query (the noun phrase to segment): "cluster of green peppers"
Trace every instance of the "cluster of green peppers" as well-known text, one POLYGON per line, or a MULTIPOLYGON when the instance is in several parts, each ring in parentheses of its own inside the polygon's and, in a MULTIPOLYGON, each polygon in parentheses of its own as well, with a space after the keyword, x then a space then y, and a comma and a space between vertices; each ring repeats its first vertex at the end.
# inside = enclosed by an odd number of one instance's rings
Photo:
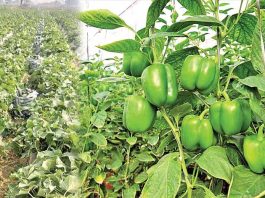
MULTIPOLYGON (((123 69, 125 74, 137 77, 141 77, 142 86, 145 94, 145 98, 140 96, 130 96, 126 99, 123 116, 123 123, 126 128, 133 132, 143 132, 148 130, 152 127, 156 117, 156 108, 175 105, 178 93, 178 87, 175 70, 170 64, 150 64, 146 54, 142 52, 131 52, 124 54, 123 69)), ((238 99, 234 100, 219 101, 210 106, 209 113, 209 118, 205 120, 204 116, 209 110, 204 111, 200 116, 192 115, 185 116, 182 122, 181 131, 181 140, 184 147, 189 150, 205 149, 215 144, 217 142, 213 131, 225 135, 232 135, 246 131, 249 127, 252 120, 250 107, 247 101, 238 99)), ((180 79, 180 83, 183 88, 190 91, 197 91, 202 94, 207 95, 215 90, 219 80, 220 70, 216 63, 211 58, 204 58, 198 55, 190 55, 185 60, 181 72, 180 79)), ((265 161, 260 163, 255 153, 260 153, 265 159, 265 140, 261 131, 259 134, 251 136, 245 138, 244 143, 244 155, 252 171, 259 173, 263 172, 265 165, 265 161)))

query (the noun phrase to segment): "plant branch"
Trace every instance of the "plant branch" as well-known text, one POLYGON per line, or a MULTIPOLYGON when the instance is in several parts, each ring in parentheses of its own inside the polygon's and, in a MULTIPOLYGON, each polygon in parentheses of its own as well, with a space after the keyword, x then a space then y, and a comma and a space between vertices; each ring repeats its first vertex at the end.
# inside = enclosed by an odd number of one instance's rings
POLYGON ((189 180, 189 176, 185 162, 185 160, 183 148, 181 142, 179 132, 179 130, 178 125, 176 128, 174 125, 167 114, 165 109, 162 106, 161 111, 161 113, 164 118, 172 130, 174 136, 177 142, 179 153, 179 159, 181 163, 182 168, 184 175, 187 188, 188 198, 191 198, 192 194, 192 186, 189 180))

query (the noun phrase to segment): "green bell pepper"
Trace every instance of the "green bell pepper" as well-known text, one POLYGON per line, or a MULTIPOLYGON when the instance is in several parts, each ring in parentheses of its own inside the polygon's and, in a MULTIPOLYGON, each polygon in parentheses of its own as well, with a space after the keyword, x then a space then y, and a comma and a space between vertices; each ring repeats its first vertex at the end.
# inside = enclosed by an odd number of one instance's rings
POLYGON ((243 150, 244 156, 251 170, 256 173, 261 173, 264 171, 265 167, 265 140, 263 132, 264 124, 262 124, 259 129, 258 132, 258 134, 247 136, 244 139, 243 146, 243 150))
POLYGON ((215 143, 215 138, 212 127, 209 120, 207 119, 203 119, 203 116, 189 115, 188 115, 184 117, 181 128, 181 140, 184 147, 189 150, 195 150, 199 148, 204 149, 205 149, 211 146, 215 143))
POLYGON ((124 53, 123 60, 123 69, 122 69, 124 73, 131 76, 140 77, 143 71, 146 67, 150 65, 150 63, 146 54, 139 51, 132 51, 134 52, 130 52, 124 53))
POLYGON ((125 104, 123 114, 123 123, 124 127, 125 127, 132 132, 143 132, 148 130, 152 127, 155 120, 156 114, 155 106, 154 108, 144 97, 134 95, 132 96, 128 96, 125 100, 125 104))
POLYGON ((213 59, 201 57, 200 55, 190 55, 185 59, 181 72, 180 79, 180 83, 183 88, 187 90, 193 91, 197 90, 201 93, 204 94, 208 94, 212 92, 212 91, 216 89, 218 83, 220 70, 217 64, 216 65, 213 59))
POLYGON ((167 64, 153 64, 145 69, 143 73, 141 78, 143 87, 147 100, 152 104, 159 107, 162 106, 167 106, 175 104, 177 97, 178 91, 178 87, 176 79, 176 75, 175 71, 171 65, 167 64))
POLYGON ((229 135, 233 135, 239 133, 248 129, 252 120, 251 111, 250 107, 247 101, 243 100, 234 100, 232 101, 219 101, 210 106, 210 112, 210 116, 209 114, 211 124, 212 124, 214 130, 219 133, 229 135))

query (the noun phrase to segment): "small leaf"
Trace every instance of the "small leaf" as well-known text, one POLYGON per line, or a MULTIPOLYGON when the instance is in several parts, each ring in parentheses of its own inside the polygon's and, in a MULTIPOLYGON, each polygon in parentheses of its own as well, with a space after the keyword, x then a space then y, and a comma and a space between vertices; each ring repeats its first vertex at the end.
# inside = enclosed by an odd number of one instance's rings
POLYGON ((233 168, 228 159, 226 153, 225 148, 223 148, 219 146, 213 146, 206 149, 197 161, 196 159, 196 161, 200 167, 201 168, 214 177, 217 178, 225 180, 228 183, 230 183, 232 176, 232 170, 233 168))
POLYGON ((90 136, 90 140, 98 146, 103 146, 103 147, 107 146, 107 141, 105 137, 106 136, 101 135, 103 134, 96 133, 92 133, 90 136))
POLYGON ((205 15, 206 13, 205 9, 201 1, 202 0, 178 0, 179 3, 188 10, 190 15, 205 15))
POLYGON ((151 162, 156 160, 152 157, 153 156, 146 152, 142 152, 144 153, 136 154, 136 157, 139 161, 144 162, 151 162))
POLYGON ((185 103, 181 105, 176 105, 170 112, 171 114, 175 119, 177 121, 181 118, 190 113, 191 111, 192 113, 192 105, 189 103, 185 103))
POLYGON ((181 164, 179 160, 178 159, 178 153, 170 153, 161 158, 157 164, 151 167, 148 171, 148 179, 144 186, 143 191, 142 189, 141 197, 148 198, 153 198, 155 194, 155 198, 165 198, 163 197, 171 198, 175 198, 179 189, 181 180, 181 164))
POLYGON ((138 184, 142 183, 148 179, 148 174, 145 172, 143 172, 141 173, 135 177, 134 182, 138 184))
POLYGON ((245 197, 255 197, 265 190, 265 179, 264 175, 259 175, 252 172, 248 169, 241 165, 236 167, 235 167, 233 171, 233 181, 230 188, 230 198, 245 197))
POLYGON ((141 46, 137 41, 130 39, 124 39, 126 40, 122 40, 107 44, 106 45, 98 46, 97 47, 103 50, 111 52, 122 53, 134 51, 139 51, 141 46))
POLYGON ((102 128, 104 125, 107 118, 107 112, 105 111, 100 111, 96 113, 91 117, 91 122, 94 126, 98 128, 102 128))
POLYGON ((126 139, 127 143, 131 145, 131 146, 135 144, 136 144, 137 141, 137 137, 130 137, 126 139))
POLYGON ((114 29, 122 27, 129 27, 120 17, 113 13, 108 10, 104 9, 99 9, 97 10, 93 10, 82 12, 79 15, 79 19, 83 22, 90 26, 103 29, 114 29))
POLYGON ((216 18, 208 16, 203 15, 199 15, 197 16, 189 17, 181 21, 175 23, 170 26, 167 30, 167 32, 177 32, 191 25, 196 24, 202 25, 205 26, 223 26, 223 23, 217 20, 216 18))
POLYGON ((154 25, 156 21, 159 17, 161 13, 167 4, 170 0, 154 0, 150 6, 148 10, 146 22, 146 28, 147 30, 154 25))

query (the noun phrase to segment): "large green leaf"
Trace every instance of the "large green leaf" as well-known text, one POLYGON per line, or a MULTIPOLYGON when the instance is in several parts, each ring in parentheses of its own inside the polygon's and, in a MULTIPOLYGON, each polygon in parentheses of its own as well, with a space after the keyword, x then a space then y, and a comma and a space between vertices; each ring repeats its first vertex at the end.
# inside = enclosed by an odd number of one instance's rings
POLYGON ((150 6, 148 10, 146 22, 146 28, 147 30, 154 25, 156 21, 159 17, 162 11, 170 0, 154 0, 150 6))
POLYGON ((83 22, 90 26, 103 29, 114 29, 122 27, 129 27, 120 17, 113 13, 108 10, 104 9, 99 9, 97 10, 93 10, 82 12, 79 15, 79 19, 83 22))
POLYGON ((248 14, 242 14, 242 15, 236 24, 238 14, 236 14, 226 18, 224 21, 224 24, 228 19, 227 25, 228 29, 231 29, 229 36, 234 40, 242 44, 250 44, 252 43, 253 33, 255 29, 255 27, 257 23, 257 19, 254 15, 248 14))
POLYGON ((196 161, 200 167, 201 168, 211 175, 216 178, 222 179, 229 183, 231 182, 233 168, 229 161, 227 157, 225 148, 218 146, 213 146, 206 149, 197 161, 196 159, 196 161))
POLYGON ((241 79, 245 78, 249 76, 253 76, 258 74, 253 67, 252 63, 250 62, 252 61, 248 61, 244 62, 239 65, 233 70, 233 74, 234 74, 240 78, 241 79))
POLYGON ((265 76, 263 75, 258 75, 256 76, 250 76, 246 78, 238 80, 241 82, 241 83, 250 87, 257 87, 259 90, 264 91, 265 91, 265 76))
POLYGON ((167 30, 167 32, 177 32, 191 25, 196 24, 202 25, 205 26, 222 26, 223 24, 223 23, 219 21, 215 18, 210 16, 200 15, 196 15, 198 16, 189 17, 181 21, 175 23, 170 26, 167 30))
POLYGON ((178 0, 179 3, 188 10, 190 15, 205 15, 206 13, 205 9, 201 1, 202 0, 178 0))
POLYGON ((122 40, 107 44, 106 45, 98 46, 97 47, 103 50, 111 52, 123 53, 125 52, 136 51, 140 50, 140 43, 134 40, 130 39, 124 39, 126 40, 122 40))
POLYGON ((176 72, 177 76, 181 76, 180 75, 181 68, 186 57, 190 55, 199 54, 198 49, 197 47, 189 47, 191 48, 187 48, 175 51, 168 55, 165 61, 165 63, 171 64, 176 70, 176 72))
POLYGON ((241 165, 236 167, 235 167, 233 171, 233 181, 231 184, 230 194, 229 198, 245 198, 249 197, 250 198, 254 197, 258 195, 262 192, 265 191, 265 179, 264 175, 259 175, 252 172, 248 169, 241 165))
POLYGON ((260 11, 261 15, 261 21, 258 22, 253 35, 252 49, 251 58, 252 63, 257 72, 265 73, 265 10, 262 10, 260 11))
POLYGON ((178 159, 178 153, 170 153, 161 158, 157 164, 151 167, 148 171, 148 179, 144 186, 143 191, 142 189, 141 197, 146 198, 175 198, 177 193, 180 186, 181 178, 181 164, 179 160, 178 159))
POLYGON ((265 122, 265 108, 263 104, 262 104, 260 100, 255 97, 254 97, 250 99, 249 102, 251 109, 256 116, 264 122, 265 122))

